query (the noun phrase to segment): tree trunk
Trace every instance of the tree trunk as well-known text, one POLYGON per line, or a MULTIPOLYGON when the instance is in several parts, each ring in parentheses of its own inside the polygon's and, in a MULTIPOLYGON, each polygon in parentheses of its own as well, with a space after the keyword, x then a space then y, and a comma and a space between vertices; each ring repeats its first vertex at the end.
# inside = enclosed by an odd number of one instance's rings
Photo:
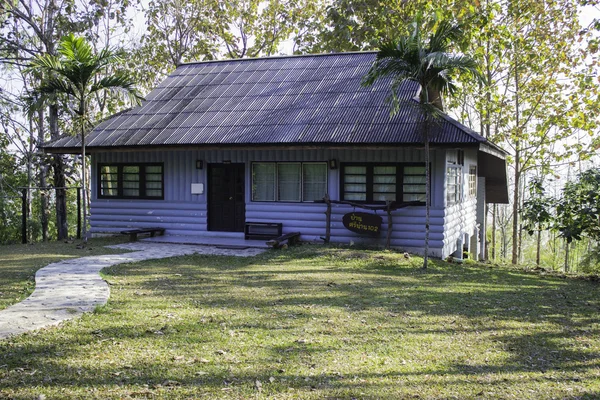
MULTIPOLYGON (((517 57, 518 51, 515 47, 514 56, 514 82, 515 104, 515 134, 514 179, 513 208, 513 217, 512 248, 512 264, 518 264, 519 246, 518 234, 519 222, 519 193, 521 172, 520 168, 520 141, 519 137, 520 129, 520 109, 519 86, 519 65, 517 57)), ((518 44, 516 41, 515 46, 518 44)))
POLYGON ((519 204, 520 198, 519 193, 520 183, 519 162, 518 158, 520 155, 518 149, 515 158, 514 191, 513 195, 512 216, 512 258, 511 263, 514 265, 518 263, 519 249, 519 204))
POLYGON ((492 243, 491 254, 491 258, 494 262, 496 259, 496 224, 497 208, 497 204, 495 203, 493 204, 492 215, 492 243))
POLYGON ((541 224, 538 224, 537 240, 536 257, 536 264, 539 268, 540 265, 541 247, 541 224))
POLYGON ((552 232, 553 252, 553 261, 552 265, 553 269, 554 270, 558 269, 558 262, 557 257, 558 253, 557 244, 557 236, 556 231, 553 230, 552 232))
POLYGON ((507 225, 508 223, 507 218, 507 214, 506 216, 507 211, 506 207, 502 207, 502 220, 500 224, 501 242, 502 247, 501 248, 501 252, 500 256, 502 260, 506 260, 508 256, 508 244, 507 225))
MULTIPOLYGON (((84 123, 82 120, 81 125, 81 139, 82 143, 81 147, 82 153, 81 152, 82 159, 81 164, 82 162, 81 180, 82 178, 82 201, 83 213, 82 230, 83 242, 87 244, 87 181, 86 177, 87 175, 86 170, 87 168, 86 163, 85 140, 85 130, 84 123)), ((83 111, 84 107, 81 108, 83 111)))
POLYGON ((33 126, 34 128, 33 116, 29 116, 29 144, 27 158, 27 203, 26 205, 28 217, 25 221, 27 228, 27 242, 31 244, 34 240, 34 235, 31 220, 33 216, 33 188, 32 190, 34 179, 33 177, 34 173, 34 153, 35 149, 34 144, 35 144, 34 131, 33 126))
MULTIPOLYGON (((67 202, 66 189, 56 189, 56 202, 55 206, 57 231, 57 240, 64 240, 68 238, 67 202)), ((54 186, 58 188, 62 188, 66 187, 65 170, 65 163, 63 157, 60 155, 53 155, 53 166, 54 172, 53 176, 54 180, 54 186)), ((55 139, 59 137, 58 115, 58 109, 56 105, 53 104, 49 106, 49 127, 51 138, 55 139)))
POLYGON ((444 111, 444 106, 443 99, 439 90, 437 90, 431 87, 427 87, 427 94, 428 102, 438 108, 439 110, 444 111))
POLYGON ((53 155, 54 181, 54 186, 60 189, 56 189, 56 202, 55 207, 57 223, 57 240, 64 240, 68 238, 67 202, 65 185, 66 187, 66 181, 64 171, 65 167, 65 163, 61 155, 53 155))
POLYGON ((426 127, 425 148, 425 163, 426 185, 426 204, 425 227, 425 240, 424 251, 423 270, 428 268, 429 237, 430 231, 430 217, 431 197, 430 174, 429 170, 430 156, 430 145, 428 135, 427 129, 426 127))
MULTIPOLYGON (((41 217, 42 239, 46 243, 48 240, 48 214, 49 202, 48 193, 45 189, 47 186, 47 182, 46 178, 48 173, 48 165, 46 164, 44 155, 38 158, 40 165, 39 164, 40 173, 39 180, 41 189, 40 190, 40 209, 41 217)), ((41 108, 38 112, 38 151, 40 151, 39 146, 45 141, 44 130, 44 121, 45 117, 44 110, 41 108)))
POLYGON ((565 241, 565 256, 564 269, 564 273, 569 272, 569 253, 570 243, 567 241, 565 241))
MULTIPOLYGON (((430 177, 430 170, 429 166, 430 160, 430 144, 429 140, 430 132, 430 116, 423 110, 422 115, 423 122, 421 127, 422 131, 421 133, 425 148, 424 148, 426 187, 426 197, 425 204, 426 208, 425 225, 425 233, 424 254, 423 265, 422 269, 426 270, 428 268, 429 248, 430 224, 431 192, 430 177)), ((440 92, 432 89, 422 84, 421 89, 421 95, 420 100, 422 104, 432 104, 443 111, 443 104, 440 92)))

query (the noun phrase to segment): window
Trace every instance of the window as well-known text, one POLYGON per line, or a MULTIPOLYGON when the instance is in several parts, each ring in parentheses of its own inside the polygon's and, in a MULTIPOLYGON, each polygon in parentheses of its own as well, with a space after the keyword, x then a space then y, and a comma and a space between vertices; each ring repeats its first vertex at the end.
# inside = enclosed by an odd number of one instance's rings
POLYGON ((403 176, 403 202, 416 201, 426 202, 426 176, 425 165, 420 166, 405 166, 403 176))
POLYGON ((253 201, 276 201, 276 187, 277 165, 274 163, 254 163, 252 167, 252 197, 253 201))
POLYGON ((459 165, 464 165, 464 151, 459 149, 455 149, 457 150, 448 150, 447 153, 447 162, 448 164, 459 165))
POLYGON ((477 195, 477 167, 473 165, 472 164, 469 168, 468 184, 469 192, 469 196, 474 199, 477 195))
POLYGON ((452 205, 458 203, 462 200, 462 167, 464 164, 464 152, 459 149, 457 150, 448 150, 446 160, 447 165, 446 180, 446 195, 447 205, 452 205))
POLYGON ((285 162, 278 163, 272 162, 258 162, 252 164, 252 201, 271 201, 294 202, 321 200, 327 192, 327 164, 320 162, 315 163, 285 162))
POLYGON ((462 168, 454 166, 447 166, 447 205, 452 205, 457 203, 461 201, 461 184, 462 168))
POLYGON ((426 181, 424 164, 343 164, 342 169, 342 178, 341 187, 342 199, 347 201, 373 203, 382 203, 388 201, 396 201, 407 202, 414 201, 425 202, 426 181))
POLYGON ((302 166, 303 197, 304 201, 308 201, 321 200, 327 192, 327 166, 322 163, 303 163, 302 166))
POLYGON ((344 176, 343 183, 343 199, 350 201, 367 201, 368 192, 367 187, 367 166, 344 166, 343 169, 344 176))
POLYGON ((151 199, 164 199, 163 184, 163 176, 164 178, 163 164, 100 164, 98 167, 99 174, 98 187, 98 198, 128 198, 151 199))
POLYGON ((377 202, 382 201, 396 201, 397 173, 398 168, 395 166, 373 166, 373 200, 377 202))
POLYGON ((284 201, 297 202, 302 201, 301 188, 301 163, 281 163, 277 165, 278 201, 284 201))

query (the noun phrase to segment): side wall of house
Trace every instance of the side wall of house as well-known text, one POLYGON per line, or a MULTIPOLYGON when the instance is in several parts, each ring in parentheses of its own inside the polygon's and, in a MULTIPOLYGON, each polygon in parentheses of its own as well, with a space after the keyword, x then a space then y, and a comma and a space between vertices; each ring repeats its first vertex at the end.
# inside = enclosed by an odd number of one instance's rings
MULTIPOLYGON (((251 163, 257 161, 320 161, 337 160, 338 169, 328 169, 328 189, 330 197, 335 200, 340 198, 340 164, 348 162, 424 162, 423 151, 413 148, 401 148, 384 150, 323 150, 201 150, 94 153, 92 159, 92 169, 91 232, 117 232, 126 228, 157 226, 166 228, 169 235, 214 235, 214 231, 207 234, 207 164, 228 161, 245 164, 246 221, 265 222, 282 222, 284 232, 298 231, 302 233, 302 240, 319 241, 325 236, 325 205, 321 203, 263 202, 251 202, 251 163), (164 163, 164 200, 147 200, 97 199, 97 163, 143 163, 158 162, 164 163), (192 183, 202 183, 206 186, 203 194, 191 194, 192 183), (196 169, 196 160, 203 160, 204 169, 196 169)), ((431 254, 440 257, 448 246, 444 230, 447 218, 444 208, 445 195, 444 188, 445 151, 434 150, 431 157, 432 175, 432 196, 430 242, 431 254)), ((425 235, 425 206, 401 208, 393 213, 392 246, 410 251, 421 252, 425 235)), ((351 206, 334 204, 332 208, 331 234, 333 242, 351 242, 384 245, 387 232, 387 218, 384 212, 379 212, 383 219, 382 234, 377 238, 366 237, 347 230, 342 223, 342 215, 355 209, 351 206)))
MULTIPOLYGON (((462 246, 468 246, 473 235, 477 235, 477 212, 478 198, 470 196, 468 183, 470 166, 477 166, 477 150, 473 149, 466 149, 464 152, 464 164, 462 167, 461 201, 451 205, 447 205, 446 192, 443 199, 446 204, 444 219, 444 229, 443 250, 441 256, 445 258, 452 255, 462 259, 462 246)), ((446 172, 446 164, 444 167, 444 178, 447 179, 446 172)), ((447 183, 443 186, 447 191, 447 183)), ((446 152, 446 157, 448 156, 448 152, 446 152)))

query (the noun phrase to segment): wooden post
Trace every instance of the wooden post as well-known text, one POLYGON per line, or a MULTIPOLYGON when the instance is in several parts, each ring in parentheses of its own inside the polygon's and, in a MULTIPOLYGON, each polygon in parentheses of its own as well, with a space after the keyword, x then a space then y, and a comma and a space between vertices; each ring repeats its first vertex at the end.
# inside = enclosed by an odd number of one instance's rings
POLYGON ((81 228, 82 224, 81 215, 81 187, 78 187, 77 190, 77 239, 81 239, 81 228))
POLYGON ((392 217, 391 212, 391 208, 392 202, 388 201, 386 201, 387 220, 388 226, 387 232, 386 249, 389 250, 391 246, 391 236, 393 225, 392 217))
POLYGON ((28 212, 27 202, 28 198, 28 189, 24 188, 23 190, 22 188, 22 244, 27 244, 27 232, 28 212))
POLYGON ((326 217, 326 233, 324 242, 327 243, 331 242, 330 241, 331 231, 331 203, 330 198, 328 194, 326 194, 324 198, 324 200, 327 206, 326 213, 325 211, 326 217))

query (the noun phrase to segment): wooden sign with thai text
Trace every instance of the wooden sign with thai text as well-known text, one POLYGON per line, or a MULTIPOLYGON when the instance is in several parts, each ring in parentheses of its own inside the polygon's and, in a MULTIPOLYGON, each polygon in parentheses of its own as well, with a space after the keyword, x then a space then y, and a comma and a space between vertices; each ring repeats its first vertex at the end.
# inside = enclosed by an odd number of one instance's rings
POLYGON ((343 225, 349 230, 361 234, 366 234, 376 236, 380 234, 382 222, 382 218, 375 214, 360 212, 352 212, 344 215, 342 219, 343 225))

